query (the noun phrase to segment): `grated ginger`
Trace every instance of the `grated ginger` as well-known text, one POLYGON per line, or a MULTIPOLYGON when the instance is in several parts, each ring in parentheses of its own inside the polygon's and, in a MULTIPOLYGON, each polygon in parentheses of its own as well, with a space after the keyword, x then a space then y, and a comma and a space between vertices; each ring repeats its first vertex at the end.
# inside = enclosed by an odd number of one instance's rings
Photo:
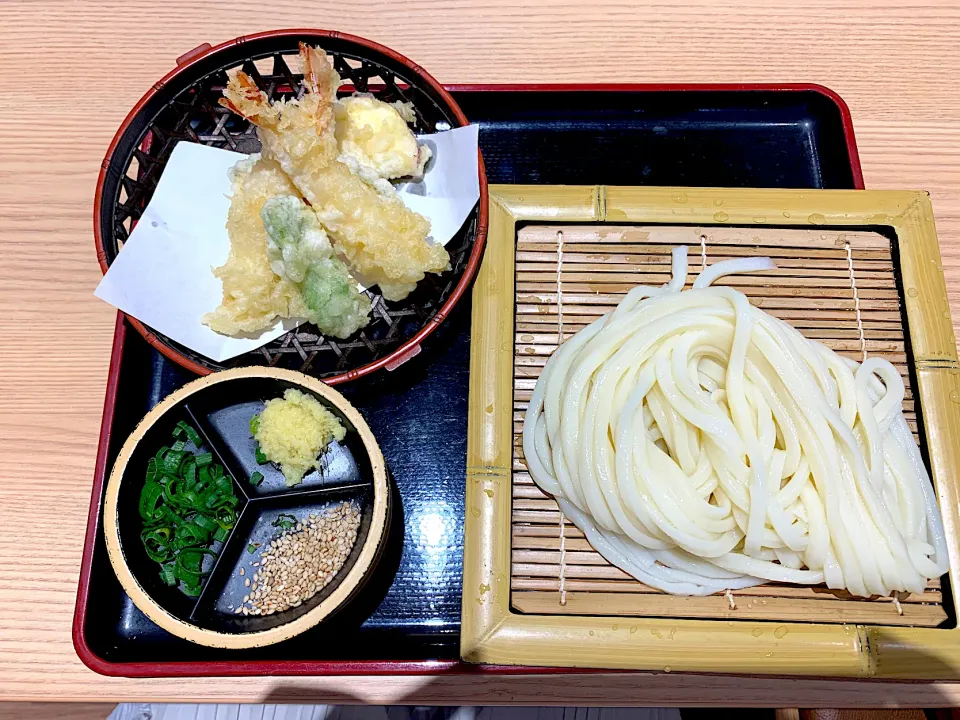
POLYGON ((257 422, 255 438, 267 459, 280 465, 288 486, 298 485, 310 470, 318 467, 318 457, 323 449, 333 440, 340 441, 345 437, 346 431, 340 420, 313 396, 292 388, 285 390, 284 397, 268 400, 257 422))

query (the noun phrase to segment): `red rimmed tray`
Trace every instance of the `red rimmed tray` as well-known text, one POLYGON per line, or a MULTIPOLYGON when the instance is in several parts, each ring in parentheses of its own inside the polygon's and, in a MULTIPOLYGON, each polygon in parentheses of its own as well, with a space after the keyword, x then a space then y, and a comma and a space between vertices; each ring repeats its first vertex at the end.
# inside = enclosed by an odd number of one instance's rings
MULTIPOLYGON (((126 676, 362 674, 437 674, 453 672, 524 673, 533 669, 465 666, 458 661, 469 322, 469 303, 464 301, 435 335, 430 350, 396 370, 341 387, 371 424, 399 487, 405 517, 395 578, 377 607, 338 644, 353 655, 318 657, 309 642, 278 645, 271 650, 251 652, 210 651, 176 642, 139 617, 111 574, 100 535, 100 503, 105 475, 120 444, 149 407, 192 376, 167 362, 118 317, 73 628, 74 644, 82 661, 98 673, 126 676)), ((490 182, 512 182, 863 188, 850 114, 842 100, 819 85, 779 85, 665 86, 661 85, 449 86, 467 117, 481 126, 481 144, 490 182)))

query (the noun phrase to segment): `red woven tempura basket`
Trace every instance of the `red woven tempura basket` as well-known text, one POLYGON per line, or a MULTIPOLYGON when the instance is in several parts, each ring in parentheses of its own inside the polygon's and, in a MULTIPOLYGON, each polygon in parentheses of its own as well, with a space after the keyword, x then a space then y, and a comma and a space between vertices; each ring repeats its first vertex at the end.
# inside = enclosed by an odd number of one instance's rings
MULTIPOLYGON (((326 30, 294 29, 264 32, 231 40, 214 47, 205 44, 177 59, 177 67, 150 88, 125 118, 108 148, 98 180, 94 205, 94 233, 100 267, 106 272, 149 201, 172 150, 179 141, 195 142, 242 152, 257 152, 260 144, 250 123, 218 105, 229 69, 242 68, 274 99, 297 94, 302 80, 296 59, 300 41, 325 49, 345 83, 340 92, 370 92, 386 102, 412 101, 416 118, 414 132, 428 133, 469 124, 466 117, 447 91, 425 70, 393 50, 359 37, 326 30)), ((487 228, 487 184, 481 157, 479 165, 480 201, 458 233, 447 243, 452 269, 440 275, 429 274, 406 300, 391 304, 375 293, 370 325, 345 341, 323 337, 313 325, 304 325, 252 352, 223 363, 215 362, 156 332, 133 317, 126 318, 147 342, 169 359, 200 375, 227 368, 246 365, 269 365, 302 371, 335 385, 383 369, 392 370, 419 353, 424 340, 447 318, 474 278, 483 253, 487 228)))

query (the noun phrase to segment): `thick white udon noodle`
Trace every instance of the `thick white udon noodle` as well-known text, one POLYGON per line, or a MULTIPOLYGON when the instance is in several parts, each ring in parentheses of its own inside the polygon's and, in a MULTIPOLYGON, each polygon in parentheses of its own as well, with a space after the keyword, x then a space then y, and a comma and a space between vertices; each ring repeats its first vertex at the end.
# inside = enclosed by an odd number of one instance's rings
POLYGON ((525 419, 522 448, 532 477, 607 560, 644 583, 670 593, 704 595, 771 581, 826 585, 862 596, 924 591, 928 579, 942 575, 948 567, 944 531, 933 488, 902 411, 904 385, 898 372, 886 359, 870 358, 860 365, 803 336, 790 325, 750 305, 745 295, 728 287, 708 287, 720 276, 775 267, 768 258, 721 262, 706 268, 689 291, 682 291, 687 275, 686 247, 673 250, 673 279, 662 287, 635 287, 616 308, 560 345, 537 382, 525 419))

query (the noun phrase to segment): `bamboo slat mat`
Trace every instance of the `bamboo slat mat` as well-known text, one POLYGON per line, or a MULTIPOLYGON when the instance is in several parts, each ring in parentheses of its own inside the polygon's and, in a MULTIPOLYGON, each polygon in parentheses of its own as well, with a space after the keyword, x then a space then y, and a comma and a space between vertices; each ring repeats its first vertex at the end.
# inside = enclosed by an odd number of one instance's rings
POLYGON ((616 305, 629 289, 639 284, 660 285, 670 279, 671 250, 680 243, 689 246, 688 288, 701 269, 703 253, 708 264, 737 257, 770 256, 778 269, 746 276, 729 276, 719 281, 745 293, 752 303, 840 353, 860 361, 863 352, 884 356, 899 369, 906 386, 904 410, 916 438, 917 424, 890 240, 878 233, 816 229, 657 227, 529 226, 519 230, 516 252, 516 309, 514 365, 514 433, 511 594, 513 609, 525 613, 641 617, 709 618, 923 626, 936 626, 946 620, 939 579, 931 581, 924 593, 901 596, 898 605, 890 598, 861 599, 822 587, 800 587, 769 584, 735 592, 733 609, 727 596, 677 597, 646 586, 604 560, 569 520, 561 526, 558 505, 532 482, 523 459, 521 433, 527 404, 538 376, 561 336, 565 340, 616 305), (558 312, 558 277, 562 294, 562 317, 558 312))

